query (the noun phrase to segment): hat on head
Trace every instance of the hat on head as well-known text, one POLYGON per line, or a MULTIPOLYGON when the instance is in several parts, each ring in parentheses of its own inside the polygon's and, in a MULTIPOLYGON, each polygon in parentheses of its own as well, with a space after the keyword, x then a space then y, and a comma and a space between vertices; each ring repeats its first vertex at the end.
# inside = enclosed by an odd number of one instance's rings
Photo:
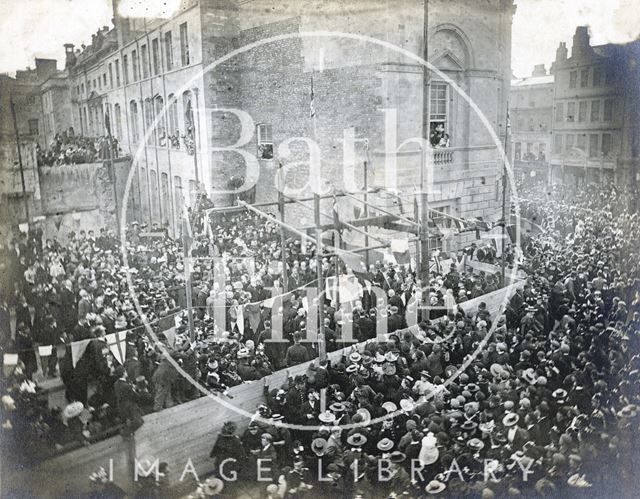
POLYGON ((390 458, 391 462, 396 463, 402 463, 400 462, 406 461, 405 460, 407 456, 403 452, 397 451, 393 451, 390 455, 389 459, 390 458))
POLYGON ((327 424, 332 423, 336 420, 336 415, 329 411, 323 411, 318 417, 318 419, 322 422, 327 424))
POLYGON ((552 394, 552 397, 558 401, 559 402, 564 402, 566 399, 568 394, 567 391, 561 388, 557 388, 552 394))
POLYGON ((371 416, 370 412, 366 409, 365 408, 361 408, 356 411, 356 415, 360 415, 363 419, 363 423, 368 424, 371 420, 371 416))
POLYGON ((358 366, 355 364, 351 364, 346 368, 346 372, 350 373, 354 373, 355 372, 358 370, 358 366))
POLYGON ((470 431, 475 429, 478 425, 477 423, 471 420, 466 420, 461 426, 462 429, 466 431, 470 431))
POLYGON ((512 412, 507 414, 503 418, 502 422, 504 426, 509 427, 514 426, 519 420, 520 419, 518 414, 512 412))
POLYGON ((477 438, 472 438, 467 442, 467 446, 473 450, 478 451, 484 448, 484 442, 481 440, 477 438))
POLYGON ((347 438, 347 444, 354 447, 360 447, 365 444, 366 444, 367 440, 365 436, 360 433, 355 433, 347 438))
POLYGON ((202 490, 205 496, 213 496, 219 494, 223 490, 224 486, 224 482, 219 478, 211 477, 204 482, 202 490))
POLYGON ((328 441, 323 438, 317 438, 312 441, 311 448, 311 449, 317 456, 321 456, 324 455, 327 446, 327 442, 328 441))
POLYGON ((415 406, 415 404, 413 400, 409 398, 405 398, 401 400, 400 401, 400 408, 405 412, 410 412, 414 410, 415 406))
POLYGON ((330 405, 330 410, 334 412, 342 412, 346 410, 346 405, 340 402, 335 402, 330 405))
POLYGON ((398 360, 399 356, 397 353, 389 351, 389 352, 386 353, 385 356, 386 361, 390 362, 394 362, 398 360))
POLYGON ((358 352, 352 352, 349 356, 349 360, 354 363, 356 363, 360 361, 362 357, 361 356, 358 352))
POLYGON ((425 491, 429 494, 437 494, 443 491, 446 487, 445 483, 442 482, 438 480, 433 480, 429 482, 425 488, 425 491))
POLYGON ((387 401, 383 403, 381 407, 388 413, 391 413, 397 411, 397 407, 395 403, 391 401, 387 401))
POLYGON ((84 406, 82 402, 77 401, 69 404, 65 407, 62 413, 62 420, 66 421, 73 418, 78 416, 83 412, 84 406))
POLYGON ((387 452, 391 450, 394 446, 394 442, 390 439, 388 438, 384 438, 377 443, 377 447, 380 451, 387 452))

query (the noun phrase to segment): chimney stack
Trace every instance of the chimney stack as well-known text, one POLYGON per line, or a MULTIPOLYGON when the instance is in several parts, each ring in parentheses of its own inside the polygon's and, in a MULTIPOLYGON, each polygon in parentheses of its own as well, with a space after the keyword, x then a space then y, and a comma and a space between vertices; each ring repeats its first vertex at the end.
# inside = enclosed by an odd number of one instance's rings
POLYGON ((590 44, 590 38, 587 26, 578 26, 575 33, 573 37, 572 54, 572 58, 580 57, 588 54, 591 49, 590 44))
POLYGON ((561 62, 563 62, 567 60, 568 51, 566 46, 566 42, 560 42, 558 49, 556 51, 556 63, 561 62))
POLYGON ((548 75, 544 64, 539 64, 534 66, 534 69, 532 73, 532 77, 544 76, 548 75))
POLYGON ((68 69, 74 66, 76 62, 76 54, 74 48, 74 44, 70 43, 64 43, 65 53, 65 69, 68 69))

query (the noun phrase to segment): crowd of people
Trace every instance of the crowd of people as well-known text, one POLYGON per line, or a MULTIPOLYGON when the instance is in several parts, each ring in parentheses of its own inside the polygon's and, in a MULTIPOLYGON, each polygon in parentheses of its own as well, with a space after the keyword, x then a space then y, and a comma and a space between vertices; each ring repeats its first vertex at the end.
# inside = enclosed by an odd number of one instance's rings
MULTIPOLYGON (((481 492, 485 497, 521 491, 530 486, 547 495, 561 494, 569 487, 623 487, 625 480, 608 483, 601 462, 616 462, 618 477, 633 477, 630 457, 636 450, 628 433, 637 427, 638 328, 640 324, 638 289, 638 219, 630 208, 631 194, 613 189, 596 189, 588 194, 539 187, 521 192, 521 214, 546 229, 526 241, 523 266, 529 278, 500 317, 492 317, 485 305, 466 315, 456 304, 496 290, 499 284, 496 276, 466 272, 460 252, 445 271, 432 272, 428 283, 421 287, 411 267, 378 262, 355 275, 362 292, 347 308, 330 299, 321 304, 328 352, 343 347, 341 329, 346 319, 353 325, 353 342, 363 342, 335 363, 316 362, 309 374, 289 379, 284 386, 266 386, 266 402, 256 410, 261 419, 324 427, 317 431, 292 431, 255 420, 240 436, 232 424, 226 425, 211 455, 219 464, 228 452, 254 464, 239 470, 251 478, 260 458, 273 458, 273 482, 264 493, 271 497, 297 497, 313 487, 344 495, 454 493, 462 496, 481 492), (406 331, 407 302, 417 294, 440 311, 420 318, 418 331, 406 331), (377 341, 376 318, 387 313, 388 341, 377 341), (392 480, 378 478, 376 461, 388 457, 392 480), (388 299, 383 312, 370 287, 381 287, 388 299), (500 482, 481 481, 487 461, 500 482), (426 464, 419 477, 412 475, 412 458, 426 464), (327 410, 320 411, 319 393, 325 388, 327 410), (383 422, 366 423, 396 411, 401 413, 383 422), (344 423, 363 423, 347 431, 339 429, 344 423), (522 476, 523 466, 534 474, 522 476), (319 473, 330 482, 318 481, 319 473)), ((127 234, 127 262, 113 233, 105 229, 71 234, 65 245, 36 229, 3 247, 10 289, 2 291, 2 352, 16 352, 19 360, 2 382, 2 445, 19 447, 24 462, 48 456, 52 450, 89 443, 117 429, 127 438, 143 423, 142 416, 202 395, 176 371, 168 356, 210 391, 225 393, 236 384, 269 378, 270 373, 317 357, 317 345, 305 342, 309 320, 305 289, 316 285, 315 246, 292 236, 282 249, 279 226, 240 211, 210 219, 192 212, 192 222, 202 235, 194 237, 192 279, 195 339, 189 336, 183 252, 180 239, 144 236, 147 226, 133 223, 127 234), (37 383, 37 375, 62 377, 67 406, 51 409, 37 383), (283 288, 283 277, 290 293, 275 313, 283 319, 283 341, 273 342, 271 294, 283 288), (106 335, 126 330, 126 352, 121 363, 105 343, 106 335), (85 353, 74 363, 71 343, 89 339, 85 353), (53 345, 52 356, 36 358, 38 345, 53 345), (219 260, 225 268, 224 286, 213 274, 219 260), (15 335, 8 326, 11 308, 17 318, 15 335), (224 325, 214 321, 220 302, 224 310, 224 325), (159 343, 145 331, 144 322, 150 323, 159 343), (287 269, 282 273, 283 250, 287 269)), ((325 277, 347 272, 347 263, 334 256, 321 260, 325 277)), ((214 475, 198 492, 218 488, 222 477, 214 475)))
MULTIPOLYGON (((242 433, 230 422, 224 427, 213 448, 214 467, 228 458, 237 459, 242 484, 255 479, 262 460, 268 459, 271 481, 263 492, 269 498, 333 495, 339 497, 420 497, 435 494, 459 497, 492 497, 536 494, 543 497, 632 496, 635 490, 638 414, 640 299, 639 264, 640 228, 632 194, 623 189, 592 187, 588 193, 576 193, 564 187, 541 187, 520 189, 522 213, 545 228, 527 241, 525 251, 526 284, 512 296, 504 314, 492 318, 482 307, 474 313, 453 312, 441 321, 421 321, 417 335, 406 331, 346 353, 339 362, 316 364, 308 375, 289 379, 284 385, 266 388, 266 403, 257 408, 257 418, 242 433), (308 432, 277 425, 282 422, 311 426, 308 432), (319 400, 322 389, 327 396, 322 410, 319 400)), ((207 496, 206 491, 232 491, 235 484, 224 479, 234 467, 230 465, 205 481, 194 496, 207 496)))
POLYGON ((38 145, 36 145, 36 156, 38 166, 53 166, 89 163, 105 159, 116 158, 122 156, 122 151, 119 146, 117 138, 105 136, 95 137, 87 137, 76 135, 71 131, 56 134, 52 142, 47 149, 43 149, 38 145), (111 144, 111 157, 109 153, 109 144, 111 144))
MULTIPOLYGON (((145 232, 162 233, 160 226, 133 223, 127 235, 128 261, 122 260, 120 243, 110 230, 72 232, 66 243, 44 237, 40 227, 17 237, 2 249, 8 287, 2 294, 2 348, 5 353, 16 352, 19 362, 2 388, 11 401, 5 410, 14 438, 22 442, 25 460, 106 437, 119 428, 128 435, 141 424, 143 415, 202 395, 181 377, 162 351, 168 350, 172 358, 210 390, 223 392, 242 382, 260 379, 276 370, 317 357, 317 344, 304 343, 308 310, 304 304, 305 289, 316 283, 314 246, 293 237, 286 241, 287 279, 289 294, 278 313, 283 317, 283 341, 270 343, 272 311, 266 300, 283 285, 283 273, 275 264, 281 261, 280 231, 275 224, 262 222, 255 214, 240 212, 212 219, 212 233, 206 234, 202 213, 192 214, 193 225, 201 235, 193 241, 192 254, 198 260, 191 270, 195 342, 189 336, 182 241, 168 237, 145 237, 145 232), (67 407, 50 408, 36 381, 59 376, 64 384, 67 407), (122 363, 105 344, 108 334, 126 331, 126 352, 122 363), (225 286, 219 286, 214 277, 215 259, 225 262, 225 286), (88 340, 84 354, 74 360, 74 342, 88 340), (224 325, 215 324, 216 307, 224 308, 224 325), (145 321, 151 324, 162 346, 146 333, 145 321), (131 276, 138 308, 128 287, 127 276, 131 276), (43 356, 39 346, 53 345, 48 356, 43 356), (15 315, 15 334, 10 329, 11 310, 15 315)), ((389 295, 390 329, 404 328, 404 310, 415 285, 411 269, 377 262, 359 279, 379 286, 389 295)), ((433 273, 430 302, 443 307, 453 299, 466 300, 497 288, 494 277, 455 271, 446 276, 433 273)), ((376 337, 376 299, 365 287, 363 299, 357 303, 352 316, 354 342, 376 337)), ((328 301, 324 304, 327 351, 341 348, 341 304, 328 301)), ((324 276, 347 270, 342 260, 323 258, 324 276)))

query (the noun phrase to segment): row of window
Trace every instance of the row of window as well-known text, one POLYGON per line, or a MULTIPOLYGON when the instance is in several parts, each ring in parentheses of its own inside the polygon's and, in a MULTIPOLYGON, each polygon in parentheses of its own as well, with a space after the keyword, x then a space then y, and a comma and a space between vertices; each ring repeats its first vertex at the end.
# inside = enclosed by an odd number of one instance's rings
POLYGON ((523 144, 520 142, 516 142, 514 148, 514 156, 515 160, 523 160, 527 161, 536 160, 544 161, 546 158, 546 143, 540 143, 536 144, 532 142, 526 142, 526 149, 523 153, 522 146, 523 144))
POLYGON ((601 121, 608 122, 612 121, 613 115, 614 99, 610 98, 603 101, 600 99, 590 100, 592 101, 583 100, 576 102, 572 101, 566 103, 566 115, 565 112, 565 106, 563 102, 557 102, 555 112, 555 122, 565 122, 597 122, 601 121), (576 112, 576 104, 577 106, 577 115, 576 112))
POLYGON ((611 133, 593 134, 554 134, 554 153, 559 154, 569 152, 576 149, 587 152, 590 157, 608 156, 612 151, 612 145, 613 137, 611 133))
MULTIPOLYGON (((131 50, 131 66, 129 64, 129 55, 123 55, 122 64, 124 84, 140 80, 140 76, 144 79, 149 77, 150 70, 153 75, 159 75, 161 71, 160 39, 157 37, 151 40, 151 67, 150 65, 148 48, 146 44, 140 45, 141 61, 139 59, 137 49, 131 50), (131 79, 129 71, 131 67, 131 79)), ((116 88, 121 86, 120 60, 116 59, 113 63, 108 63, 108 71, 87 82, 87 92, 104 88, 116 88)), ((174 61, 172 32, 168 31, 162 36, 165 58, 165 72, 174 69, 174 61)), ((188 27, 186 22, 180 25, 180 35, 181 65, 186 66, 190 64, 188 33, 188 27)), ((85 86, 84 82, 76 86, 76 93, 84 96, 85 86)))
MULTIPOLYGON (((140 192, 139 201, 141 205, 140 212, 145 220, 150 215, 151 220, 155 221, 159 221, 163 224, 168 223, 171 217, 171 197, 170 199, 171 187, 169 184, 169 177, 167 173, 161 173, 159 179, 155 169, 150 169, 147 171, 144 167, 140 167, 139 172, 139 176, 134 177, 134 188, 130 190, 133 204, 137 204, 137 187, 140 186, 140 192)), ((182 187, 183 183, 182 177, 176 175, 173 179, 173 191, 176 216, 176 224, 178 226, 183 207, 188 200, 193 201, 197 185, 194 179, 188 179, 188 191, 184 192, 182 187)))
POLYGON ((577 88, 578 84, 578 77, 580 81, 580 88, 586 88, 590 86, 595 87, 599 87, 603 85, 613 85, 614 75, 610 70, 605 72, 603 68, 599 66, 596 66, 592 68, 584 68, 579 71, 575 70, 569 72, 569 88, 577 88))

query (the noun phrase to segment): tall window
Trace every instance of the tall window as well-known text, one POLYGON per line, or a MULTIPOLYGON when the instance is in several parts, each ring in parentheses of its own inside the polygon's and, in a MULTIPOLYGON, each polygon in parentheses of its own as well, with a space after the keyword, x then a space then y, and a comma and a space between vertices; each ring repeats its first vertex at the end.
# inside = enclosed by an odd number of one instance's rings
POLYGON ((190 91, 183 92, 182 99, 184 118, 184 139, 185 147, 189 154, 194 154, 196 145, 195 142, 196 135, 195 134, 195 113, 193 107, 192 95, 190 91))
POLYGON ((143 109, 145 121, 145 133, 147 137, 147 143, 151 145, 155 142, 155 130, 153 129, 154 115, 153 117, 154 112, 151 99, 150 98, 146 98, 143 105, 143 109))
POLYGON ((611 152, 612 146, 612 134, 608 133, 603 133, 602 137, 601 150, 603 156, 607 156, 611 152))
POLYGON ((593 87, 597 87, 602 85, 602 69, 603 68, 595 66, 593 72, 593 87))
POLYGON ((605 73, 605 85, 609 86, 614 84, 615 75, 614 74, 614 70, 612 67, 608 67, 605 73))
POLYGON ((590 157, 594 157, 598 155, 598 143, 599 135, 597 134, 590 134, 589 137, 589 155, 590 157))
POLYGON ((29 135, 38 135, 38 119, 29 119, 28 121, 29 135))
POLYGON ((566 117, 567 122, 574 122, 575 120, 575 102, 569 102, 567 105, 567 119, 566 117))
POLYGON ((138 106, 136 100, 131 100, 130 102, 131 136, 132 140, 135 144, 139 142, 139 125, 138 106))
POLYGON ((273 146, 272 125, 268 124, 258 124, 256 128, 257 128, 257 137, 258 159, 265 159, 263 160, 273 159, 273 146))
POLYGON ((155 114, 157 118, 156 131, 156 144, 163 147, 167 145, 166 123, 166 119, 164 111, 164 101, 161 95, 157 95, 154 100, 155 110, 155 114))
POLYGON ((115 121, 115 125, 116 137, 120 140, 122 140, 122 121, 120 104, 115 104, 114 107, 115 121))
POLYGON ((432 82, 430 90, 430 142, 433 147, 444 146, 448 146, 447 120, 448 116, 448 84, 439 82, 432 82))
POLYGON ((115 62, 115 68, 116 82, 116 86, 119 87, 121 83, 120 78, 120 69, 119 60, 116 59, 115 62))
POLYGON ((189 43, 188 38, 188 33, 187 22, 180 24, 180 35, 181 57, 181 64, 184 66, 190 64, 189 43))
POLYGON ((606 99, 604 100, 604 104, 603 117, 604 121, 612 121, 613 109, 613 99, 606 99))
POLYGON ((148 49, 146 44, 145 44, 141 46, 141 59, 142 69, 141 73, 143 78, 147 78, 148 76, 149 61, 148 54, 148 49))
POLYGON ((153 71, 156 76, 160 73, 160 62, 159 47, 159 43, 158 38, 152 39, 152 55, 153 71))
POLYGON ((521 158, 522 143, 518 142, 516 143, 515 144, 515 149, 514 156, 515 160, 520 160, 521 158))
POLYGON ((569 78, 569 88, 576 88, 577 84, 577 71, 570 71, 569 78))
POLYGON ((166 71, 171 70, 173 66, 173 52, 172 39, 172 35, 171 31, 167 31, 164 35, 165 59, 166 57, 166 71))
POLYGON ((180 145, 179 138, 180 140, 179 134, 180 135, 179 129, 178 118, 177 101, 174 94, 170 94, 168 97, 169 104, 167 112, 168 122, 169 145, 173 148, 179 149, 180 145))
POLYGON ((113 88, 114 85, 112 84, 114 83, 113 78, 113 67, 112 63, 109 63, 108 67, 109 77, 109 84, 110 88, 113 88))
POLYGON ((578 122, 582 122, 586 121, 587 113, 587 101, 580 101, 579 103, 578 122))
POLYGON ((585 153, 587 152, 586 145, 586 134, 578 134, 577 137, 576 143, 576 147, 585 153))
POLYGON ((167 173, 161 173, 161 207, 163 215, 162 220, 163 224, 169 222, 170 206, 169 182, 167 173))
POLYGON ((593 100, 591 103, 591 122, 595 122, 599 121, 600 117, 600 101, 598 100, 593 100))
POLYGON ((129 83, 129 74, 128 67, 129 69, 128 60, 128 56, 124 54, 123 59, 123 71, 124 83, 127 84, 129 83))
POLYGON ((575 144, 575 135, 573 134, 568 134, 566 135, 565 144, 565 151, 569 151, 574 148, 575 144))
POLYGON ((160 221, 159 198, 158 180, 156 171, 149 169, 150 179, 150 190, 149 188, 151 199, 152 220, 156 221, 160 221))
POLYGON ((179 176, 174 176, 174 202, 175 206, 176 226, 179 227, 181 226, 180 222, 184 205, 184 197, 182 187, 182 178, 179 176))
POLYGON ((589 70, 587 67, 586 69, 582 69, 580 75, 580 84, 581 88, 587 87, 588 85, 589 74, 589 70))
POLYGON ((107 74, 105 73, 104 72, 102 76, 103 78, 103 85, 106 89, 107 85, 107 74))
POLYGON ((556 122, 562 122, 564 118, 564 104, 560 102, 561 103, 557 103, 556 108, 556 122))
POLYGON ((558 154, 560 154, 562 151, 563 142, 563 138, 561 134, 556 134, 554 137, 554 152, 558 154))
POLYGON ((543 161, 546 159, 546 144, 544 143, 539 143, 538 150, 539 151, 538 156, 538 160, 543 161))
POLYGON ((131 54, 132 58, 132 71, 133 81, 137 81, 139 79, 138 76, 139 63, 137 51, 133 50, 131 54))

